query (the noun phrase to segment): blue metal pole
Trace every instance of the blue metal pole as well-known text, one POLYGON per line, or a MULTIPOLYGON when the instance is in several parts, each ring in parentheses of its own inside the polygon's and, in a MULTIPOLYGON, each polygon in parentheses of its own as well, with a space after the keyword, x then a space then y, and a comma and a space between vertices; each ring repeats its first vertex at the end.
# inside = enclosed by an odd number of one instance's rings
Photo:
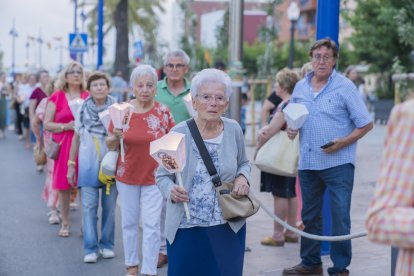
MULTIPOLYGON (((328 37, 336 42, 339 47, 338 36, 339 38, 339 22, 340 0, 318 0, 317 13, 317 27, 316 40, 328 37)), ((323 212, 323 235, 332 235, 331 214, 329 201, 330 201, 329 195, 326 191, 324 197, 323 212)), ((326 255, 330 254, 330 243, 326 241, 322 242, 321 253, 322 255, 326 255)))
POLYGON ((316 39, 321 39, 327 37, 333 40, 339 45, 338 37, 339 35, 339 22, 340 0, 318 0, 317 13, 317 30, 316 39))
POLYGON ((96 69, 99 69, 103 63, 103 18, 103 14, 104 0, 99 0, 98 5, 98 22, 97 39, 98 37, 97 62, 96 69))
POLYGON ((78 7, 77 0, 74 0, 74 32, 76 33, 78 32, 77 21, 77 11, 78 7))

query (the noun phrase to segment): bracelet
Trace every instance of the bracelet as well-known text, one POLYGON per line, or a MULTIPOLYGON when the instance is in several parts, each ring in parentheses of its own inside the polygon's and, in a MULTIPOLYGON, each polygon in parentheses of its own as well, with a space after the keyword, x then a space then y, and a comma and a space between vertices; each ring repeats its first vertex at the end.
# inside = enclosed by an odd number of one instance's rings
POLYGON ((76 162, 71 160, 68 160, 67 165, 68 166, 72 165, 75 166, 76 166, 76 162))
POLYGON ((65 129, 65 125, 63 124, 60 125, 61 132, 63 132, 65 129))

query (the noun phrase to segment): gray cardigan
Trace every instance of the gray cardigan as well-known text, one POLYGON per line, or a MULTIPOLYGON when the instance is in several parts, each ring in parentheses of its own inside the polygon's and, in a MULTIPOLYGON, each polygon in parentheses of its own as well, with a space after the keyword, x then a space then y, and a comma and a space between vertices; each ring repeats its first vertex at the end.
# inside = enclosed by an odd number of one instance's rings
MULTIPOLYGON (((250 172, 251 170, 250 163, 246 156, 243 133, 238 123, 234 120, 223 117, 224 129, 223 138, 218 150, 219 160, 220 164, 221 180, 228 182, 233 181, 238 175, 243 174, 250 183, 250 172)), ((184 208, 182 203, 173 203, 170 199, 170 192, 176 180, 175 174, 170 173, 160 166, 157 171, 156 176, 156 183, 164 196, 167 200, 165 230, 166 237, 170 243, 173 243, 177 231, 184 214, 184 208)), ((183 185, 186 191, 190 191, 195 171, 193 166, 197 161, 196 157, 192 149, 192 144, 194 142, 189 129, 185 121, 175 126, 171 131, 173 131, 185 134, 186 155, 186 164, 182 172, 183 185)), ((234 222, 228 222, 233 231, 237 233, 245 223, 245 220, 234 222)))

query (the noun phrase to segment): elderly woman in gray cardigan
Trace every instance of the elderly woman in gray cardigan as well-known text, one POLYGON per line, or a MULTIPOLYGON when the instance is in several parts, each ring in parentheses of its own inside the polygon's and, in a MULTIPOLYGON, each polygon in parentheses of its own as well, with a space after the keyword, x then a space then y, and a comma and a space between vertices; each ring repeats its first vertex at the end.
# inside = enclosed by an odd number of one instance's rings
MULTIPOLYGON (((167 251, 169 262, 168 275, 242 275, 244 256, 246 228, 245 221, 231 222, 224 220, 215 190, 208 172, 185 121, 176 126, 171 130, 185 134, 186 156, 186 165, 182 172, 184 189, 177 185, 175 175, 168 172, 161 167, 157 170, 156 181, 164 197, 168 198, 165 229, 167 240, 167 251), (190 212, 190 219, 186 220, 183 202, 187 202, 190 212)), ((250 164, 246 156, 243 133, 240 126, 236 121, 222 117, 228 106, 230 95, 232 91, 231 80, 227 74, 217 69, 204 69, 197 74, 191 82, 193 106, 197 114, 194 119, 210 155, 221 179, 225 181, 234 181, 234 187, 233 192, 238 195, 245 195, 249 193, 250 164)))

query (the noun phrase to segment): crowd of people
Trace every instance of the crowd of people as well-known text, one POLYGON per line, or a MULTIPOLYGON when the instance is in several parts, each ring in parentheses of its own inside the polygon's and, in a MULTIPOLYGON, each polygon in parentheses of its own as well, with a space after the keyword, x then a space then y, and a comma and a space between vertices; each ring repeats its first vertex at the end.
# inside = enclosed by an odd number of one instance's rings
MULTIPOLYGON (((233 90, 230 76, 222 69, 205 69, 196 73, 190 80, 186 78, 191 60, 183 50, 168 52, 163 61, 163 79, 151 65, 140 64, 130 73, 129 86, 118 71, 113 79, 103 72, 93 72, 86 75, 82 64, 74 61, 68 64, 56 79, 51 80, 47 71, 18 77, 11 83, 5 83, 5 73, 0 73, 0 139, 5 135, 7 96, 12 98, 11 108, 15 111, 15 132, 28 148, 35 146, 48 152, 46 165, 41 164, 36 168, 41 171, 45 168, 46 178, 42 196, 50 210, 48 219, 50 224, 60 224, 58 236, 66 238, 71 235, 69 211, 78 194, 81 201, 84 263, 96 263, 100 258, 114 258, 116 202, 120 205, 122 237, 127 276, 156 275, 157 269, 168 263, 168 275, 243 275, 246 229, 246 220, 228 221, 224 219, 210 175, 186 124, 191 117, 183 99, 190 94, 195 115, 194 120, 221 179, 234 182, 233 192, 237 197, 249 194, 251 165, 246 155, 243 128, 235 121, 224 117, 233 90), (149 154, 150 143, 171 131, 185 134, 186 166, 182 172, 183 187, 179 187, 176 175, 159 166, 149 154), (124 160, 119 154, 115 177, 116 185, 111 185, 107 194, 98 178, 102 158, 108 151, 119 151, 122 142, 125 150, 124 160), (118 128, 111 122, 107 127, 100 119, 99 113, 105 111, 114 103, 128 101, 133 109, 127 130, 118 128), (68 103, 76 99, 84 100, 78 112, 74 114, 68 103), (188 205, 190 216, 188 220, 184 213, 184 204, 188 205), (52 144, 58 148, 58 155, 52 156, 52 144), (102 222, 99 229, 98 216, 102 222)), ((302 80, 297 73, 286 68, 276 74, 274 92, 264 101, 257 150, 278 131, 286 131, 291 139, 300 134, 300 150, 298 178, 262 173, 260 191, 272 193, 274 200, 274 213, 292 226, 299 226, 307 233, 321 235, 322 197, 326 189, 330 193, 334 235, 350 234, 350 203, 353 184, 356 144, 372 127, 372 120, 354 82, 335 71, 339 48, 329 38, 316 41, 309 51, 310 62, 303 67, 302 80), (302 103, 311 113, 300 130, 289 129, 282 111, 290 103, 302 103), (320 148, 326 142, 332 142, 330 147, 320 148)), ((285 275, 323 274, 319 242, 304 238, 274 223, 273 234, 260 242, 267 246, 284 246, 285 242, 301 242, 301 264, 284 270, 285 275)), ((332 242, 331 255, 333 266, 328 269, 329 275, 347 275, 351 257, 350 241, 332 242)))

